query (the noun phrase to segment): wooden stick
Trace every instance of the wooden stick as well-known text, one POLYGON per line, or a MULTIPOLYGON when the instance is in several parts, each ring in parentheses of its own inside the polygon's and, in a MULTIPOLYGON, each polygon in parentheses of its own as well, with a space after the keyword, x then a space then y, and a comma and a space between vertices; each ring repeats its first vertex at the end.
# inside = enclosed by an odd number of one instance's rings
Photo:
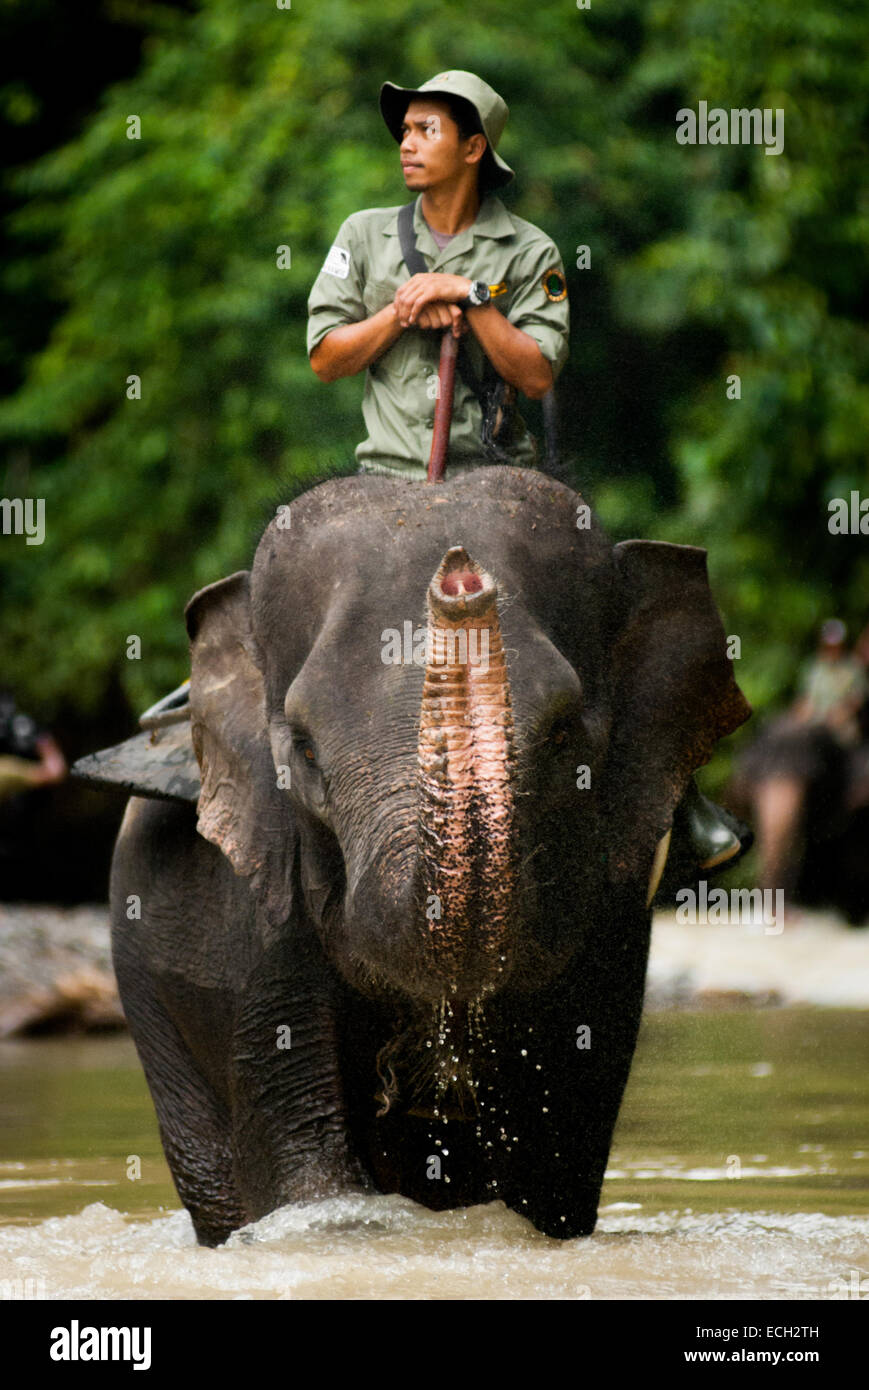
POLYGON ((443 333, 440 352, 438 380, 438 393, 435 411, 431 450, 428 466, 427 482, 440 482, 444 479, 446 456, 449 442, 454 390, 455 373, 459 341, 453 334, 452 329, 448 328, 443 333))

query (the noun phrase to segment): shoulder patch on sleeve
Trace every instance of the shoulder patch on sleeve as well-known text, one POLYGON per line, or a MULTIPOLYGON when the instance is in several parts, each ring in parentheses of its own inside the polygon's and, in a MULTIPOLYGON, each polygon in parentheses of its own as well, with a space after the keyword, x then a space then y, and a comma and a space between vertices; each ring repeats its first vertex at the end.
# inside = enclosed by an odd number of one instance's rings
POLYGON ((350 253, 337 245, 333 245, 328 254, 322 268, 322 272, 344 279, 348 277, 350 265, 350 253))
POLYGON ((559 268, 553 267, 545 272, 542 278, 542 285, 547 298, 552 302, 558 302, 567 298, 567 287, 565 277, 559 268))

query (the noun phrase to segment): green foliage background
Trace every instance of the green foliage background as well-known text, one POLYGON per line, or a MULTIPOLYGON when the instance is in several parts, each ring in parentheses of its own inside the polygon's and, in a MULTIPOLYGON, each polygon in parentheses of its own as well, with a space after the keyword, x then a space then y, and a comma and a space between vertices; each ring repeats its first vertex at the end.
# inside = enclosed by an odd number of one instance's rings
POLYGON ((869 618, 869 548, 865 538, 829 536, 827 501, 867 486, 869 332, 859 314, 867 283, 869 78, 866 0, 800 4, 786 0, 595 0, 591 8, 513 0, 353 3, 344 0, 295 0, 287 11, 266 0, 202 0, 190 14, 155 6, 142 11, 149 32, 138 74, 110 87, 80 134, 11 178, 20 205, 10 226, 16 252, 2 273, 6 290, 52 298, 61 306, 48 341, 25 362, 20 389, 0 407, 1 495, 46 498, 47 537, 42 548, 0 539, 4 610, 0 667, 22 702, 49 716, 61 704, 96 713, 114 679, 139 709, 187 674, 182 606, 193 590, 248 563, 257 531, 284 484, 349 458, 360 435, 360 379, 323 387, 309 370, 304 345, 307 293, 338 225, 352 210, 407 201, 395 147, 378 117, 377 92, 385 77, 411 85, 448 66, 477 70, 508 98, 512 113, 501 149, 519 174, 507 203, 552 235, 570 272, 573 353, 559 386, 571 471, 617 537, 643 535, 705 546, 726 629, 743 640, 738 679, 761 710, 785 696, 817 622, 837 612, 857 631, 869 618), (677 145, 676 110, 699 104, 782 108, 785 114, 785 153, 775 158, 754 147, 677 145), (142 636, 143 660, 125 660, 126 636, 142 636), (726 377, 741 376, 742 400, 726 399, 726 377), (576 270, 576 247, 591 246, 591 270, 576 270), (126 378, 141 376, 142 400, 126 399, 126 378), (126 139, 127 116, 141 117, 142 139, 126 139), (291 269, 276 268, 278 246, 291 247, 291 269))

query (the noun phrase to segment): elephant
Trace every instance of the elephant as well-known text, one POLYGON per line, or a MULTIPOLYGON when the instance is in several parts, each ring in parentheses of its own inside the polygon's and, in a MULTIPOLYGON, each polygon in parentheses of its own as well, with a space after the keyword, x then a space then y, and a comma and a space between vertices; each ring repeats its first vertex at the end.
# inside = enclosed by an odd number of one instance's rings
MULTIPOLYGON (((397 1193, 436 1210, 500 1200, 551 1238, 592 1233, 608 1154, 638 1035, 649 944, 650 902, 675 808, 693 772, 751 712, 736 684, 702 549, 635 539, 612 545, 579 492, 535 470, 496 465, 459 473, 434 486, 376 475, 331 478, 277 509, 259 542, 251 568, 209 585, 185 609, 191 650, 190 724, 170 731, 173 786, 137 773, 114 852, 111 877, 113 955, 122 1001, 155 1105, 167 1160, 200 1242, 210 1246, 281 1206, 349 1192, 397 1193)), ((160 740, 144 733, 141 757, 160 761, 160 740)))
POLYGON ((869 918, 869 862, 865 853, 869 837, 869 740, 853 746, 843 745, 823 723, 800 722, 788 713, 772 720, 739 759, 729 791, 729 801, 739 813, 751 816, 757 828, 761 885, 768 890, 781 889, 786 902, 812 908, 835 907, 851 925, 860 925, 869 918))

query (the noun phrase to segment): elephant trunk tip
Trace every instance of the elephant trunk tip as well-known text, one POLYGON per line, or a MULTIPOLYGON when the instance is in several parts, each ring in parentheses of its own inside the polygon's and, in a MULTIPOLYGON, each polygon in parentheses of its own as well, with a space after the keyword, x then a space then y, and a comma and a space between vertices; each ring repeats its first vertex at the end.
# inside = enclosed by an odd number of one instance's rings
POLYGON ((429 586, 429 599, 435 614, 441 617, 454 619, 475 616, 489 608, 498 594, 493 578, 473 560, 463 546, 457 545, 447 551, 429 586))

